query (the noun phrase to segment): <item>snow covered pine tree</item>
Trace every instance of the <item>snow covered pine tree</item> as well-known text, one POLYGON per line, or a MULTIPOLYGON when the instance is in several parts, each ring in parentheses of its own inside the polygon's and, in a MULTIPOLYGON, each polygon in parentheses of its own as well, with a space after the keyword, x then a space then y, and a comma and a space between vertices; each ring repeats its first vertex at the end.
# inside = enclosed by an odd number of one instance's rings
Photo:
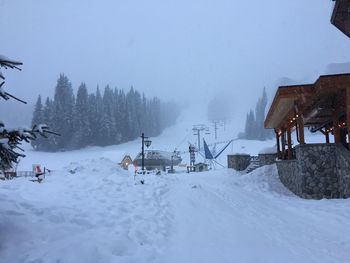
MULTIPOLYGON (((46 138, 48 134, 53 134, 58 135, 57 133, 50 131, 46 124, 34 125, 32 129, 21 128, 17 129, 12 129, 6 128, 5 124, 0 120, 0 171, 5 171, 13 167, 14 164, 18 163, 20 157, 26 157, 22 152, 24 151, 19 145, 24 141, 28 143, 31 141, 36 139, 39 135, 46 138), (18 152, 19 149, 21 152, 18 152)), ((4 56, 0 55, 0 97, 3 99, 8 100, 11 98, 23 103, 26 104, 26 102, 12 95, 5 91, 4 86, 5 82, 5 78, 1 71, 1 68, 8 68, 22 70, 18 67, 23 64, 20 62, 11 60, 4 56)))

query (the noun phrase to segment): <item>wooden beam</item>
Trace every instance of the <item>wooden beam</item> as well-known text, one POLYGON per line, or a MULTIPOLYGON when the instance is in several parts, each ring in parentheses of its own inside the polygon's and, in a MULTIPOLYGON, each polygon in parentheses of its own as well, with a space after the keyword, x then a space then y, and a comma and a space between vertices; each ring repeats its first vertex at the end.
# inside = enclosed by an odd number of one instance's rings
POLYGON ((292 101, 292 102, 299 99, 299 100, 303 101, 307 98, 305 97, 310 97, 314 95, 313 84, 304 84, 304 85, 282 86, 278 88, 270 108, 267 114, 264 124, 265 128, 276 128, 280 127, 280 123, 275 123, 277 122, 273 120, 277 115, 276 114, 277 108, 281 107, 280 106, 280 102, 283 101, 282 105, 285 106, 286 104, 284 99, 288 99, 292 101))
POLYGON ((287 129, 287 137, 288 143, 287 141, 288 145, 288 160, 291 160, 292 158, 292 152, 291 137, 291 129, 290 125, 287 129))
POLYGON ((279 131, 275 129, 276 139, 277 151, 277 155, 278 159, 281 159, 281 155, 280 144, 280 138, 279 131))
POLYGON ((326 143, 330 143, 329 132, 328 133, 327 129, 326 127, 324 132, 321 128, 319 131, 323 134, 324 134, 326 139, 326 143))
POLYGON ((341 137, 341 133, 339 125, 339 109, 337 107, 334 109, 333 118, 333 129, 334 139, 335 143, 341 143, 342 141, 341 137))
POLYGON ((298 127, 299 139, 300 144, 305 144, 304 129, 304 122, 303 113, 300 109, 300 107, 299 105, 297 112, 297 117, 296 115, 298 127))
POLYGON ((281 129, 282 135, 281 133, 282 147, 282 159, 285 159, 285 129, 283 128, 281 129))

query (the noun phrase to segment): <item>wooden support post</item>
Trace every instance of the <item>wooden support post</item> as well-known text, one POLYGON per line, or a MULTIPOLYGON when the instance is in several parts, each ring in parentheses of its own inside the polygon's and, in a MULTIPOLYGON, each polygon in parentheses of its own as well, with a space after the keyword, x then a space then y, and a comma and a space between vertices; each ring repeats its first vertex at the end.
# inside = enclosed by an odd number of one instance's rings
POLYGON ((287 133, 288 147, 288 160, 291 160, 292 158, 292 152, 291 137, 291 129, 290 125, 287 129, 287 133))
POLYGON ((346 121, 348 137, 348 147, 350 151, 350 88, 349 86, 346 90, 346 121))
POLYGON ((334 139, 335 143, 341 143, 342 141, 341 137, 341 133, 339 125, 339 110, 337 107, 335 110, 334 108, 333 119, 333 126, 334 130, 333 131, 334 135, 334 139))
POLYGON ((328 133, 327 129, 326 127, 324 132, 321 128, 320 131, 324 136, 325 134, 326 142, 327 143, 331 142, 329 140, 329 131, 328 133))
POLYGON ((304 129, 304 123, 303 116, 302 112, 298 112, 297 115, 298 113, 297 121, 298 125, 299 139, 300 144, 305 144, 304 129))
POLYGON ((281 150, 282 154, 282 159, 285 159, 285 129, 283 128, 281 129, 282 135, 281 133, 282 147, 282 152, 281 150))
POLYGON ((276 139, 277 151, 277 155, 278 159, 281 159, 281 155, 280 144, 280 139, 279 139, 280 137, 279 132, 276 130, 275 129, 276 139))

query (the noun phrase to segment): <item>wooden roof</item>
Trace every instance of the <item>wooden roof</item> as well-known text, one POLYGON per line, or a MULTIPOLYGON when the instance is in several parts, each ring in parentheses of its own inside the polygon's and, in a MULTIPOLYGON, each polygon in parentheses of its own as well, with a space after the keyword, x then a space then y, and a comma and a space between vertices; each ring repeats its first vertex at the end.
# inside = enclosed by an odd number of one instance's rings
POLYGON ((331 20, 331 23, 335 26, 346 35, 350 38, 350 0, 336 0, 331 20))
POLYGON ((350 88, 350 73, 348 74, 326 75, 320 76, 314 84, 309 84, 289 86, 280 86, 277 91, 268 113, 264 124, 265 128, 286 128, 286 126, 295 113, 297 106, 303 111, 304 117, 304 125, 315 129, 324 125, 332 119, 333 109, 337 107, 341 111, 345 108, 344 104, 345 92, 344 94, 346 88, 350 88))
POLYGON ((278 89, 276 93, 265 121, 265 128, 280 128, 281 124, 294 109, 295 103, 300 99, 304 100, 306 96, 310 96, 313 95, 313 90, 314 88, 312 84, 307 84, 305 85, 283 86, 278 87, 278 89))

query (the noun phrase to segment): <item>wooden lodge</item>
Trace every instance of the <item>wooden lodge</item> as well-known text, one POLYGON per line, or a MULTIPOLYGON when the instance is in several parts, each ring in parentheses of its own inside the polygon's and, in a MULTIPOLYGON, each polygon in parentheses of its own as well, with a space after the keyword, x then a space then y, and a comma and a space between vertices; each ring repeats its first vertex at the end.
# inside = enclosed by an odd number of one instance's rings
POLYGON ((350 72, 349 74, 327 75, 319 77, 314 84, 308 84, 279 87, 277 91, 264 123, 266 129, 274 129, 276 134, 276 150, 278 158, 277 166, 280 178, 283 184, 293 192, 298 195, 305 198, 329 198, 350 197, 350 143, 349 139, 350 129, 350 87, 350 72), (304 134, 305 126, 312 132, 321 132, 324 136, 324 141, 317 144, 308 144, 304 134), (294 131, 298 144, 293 145, 292 136, 294 131))
POLYGON ((305 144, 304 128, 308 127, 311 132, 320 132, 325 135, 325 143, 330 143, 330 136, 333 135, 335 143, 341 143, 345 146, 350 149, 350 142, 346 139, 346 135, 350 133, 350 126, 346 125, 350 122, 350 74, 341 74, 337 75, 330 75, 320 76, 314 84, 308 84, 289 86, 283 86, 279 87, 273 101, 265 121, 265 128, 274 129, 276 134, 276 141, 278 157, 281 159, 293 159, 291 134, 295 130, 299 144, 305 144))
POLYGON ((335 4, 334 9, 332 14, 331 23, 335 26, 346 35, 350 38, 350 0, 335 0, 335 4))

